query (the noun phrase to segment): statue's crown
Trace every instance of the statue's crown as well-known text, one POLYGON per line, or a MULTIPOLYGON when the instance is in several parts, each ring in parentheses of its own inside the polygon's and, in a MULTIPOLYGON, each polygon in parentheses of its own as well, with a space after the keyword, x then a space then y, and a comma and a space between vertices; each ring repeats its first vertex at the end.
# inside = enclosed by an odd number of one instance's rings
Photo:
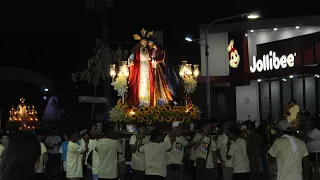
POLYGON ((148 31, 148 32, 143 28, 141 31, 141 35, 137 34, 134 34, 133 36, 135 40, 139 40, 143 37, 144 38, 149 38, 153 36, 153 31, 148 31))
POLYGON ((20 102, 23 103, 25 102, 25 99, 24 98, 20 98, 20 102))

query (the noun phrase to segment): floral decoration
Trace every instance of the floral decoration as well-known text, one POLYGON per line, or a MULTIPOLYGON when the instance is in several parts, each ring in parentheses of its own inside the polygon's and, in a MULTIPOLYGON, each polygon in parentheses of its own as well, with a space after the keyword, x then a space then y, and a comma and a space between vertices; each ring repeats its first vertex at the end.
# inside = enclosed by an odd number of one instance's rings
POLYGON ((118 92, 118 96, 122 96, 128 91, 128 87, 127 78, 124 76, 118 76, 115 80, 115 81, 110 84, 115 87, 113 88, 118 92))
POLYGON ((181 123, 188 124, 192 122, 196 121, 200 119, 200 111, 198 107, 191 104, 187 106, 148 106, 139 108, 130 106, 126 104, 121 103, 119 100, 118 103, 110 112, 110 118, 113 121, 127 121, 127 123, 133 124, 137 123, 146 122, 148 125, 169 124, 176 121, 180 121, 181 123), (114 117, 118 115, 120 117, 114 117), (124 115, 126 117, 123 117, 123 113, 124 115))
POLYGON ((183 81, 183 85, 186 93, 189 94, 193 93, 196 89, 197 85, 197 81, 194 78, 194 77, 186 75, 182 77, 183 81))
POLYGON ((114 122, 123 122, 125 121, 127 116, 126 115, 125 110, 124 108, 119 106, 116 106, 110 110, 109 113, 110 120, 114 122))

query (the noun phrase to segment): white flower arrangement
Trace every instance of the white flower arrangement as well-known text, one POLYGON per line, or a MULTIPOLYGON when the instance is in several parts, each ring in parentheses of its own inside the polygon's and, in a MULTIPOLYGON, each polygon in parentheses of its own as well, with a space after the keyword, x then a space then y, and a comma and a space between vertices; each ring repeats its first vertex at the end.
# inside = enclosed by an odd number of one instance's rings
POLYGON ((115 81, 110 84, 115 87, 113 88, 118 92, 118 96, 124 96, 124 94, 128 91, 128 87, 127 78, 124 76, 118 76, 115 80, 115 81))
POLYGON ((124 108, 117 106, 115 106, 115 107, 109 110, 109 117, 111 121, 116 122, 121 122, 125 121, 126 114, 124 108))
POLYGON ((193 93, 196 89, 197 85, 197 81, 195 80, 193 76, 184 75, 186 76, 183 77, 183 85, 186 93, 189 94, 193 93))

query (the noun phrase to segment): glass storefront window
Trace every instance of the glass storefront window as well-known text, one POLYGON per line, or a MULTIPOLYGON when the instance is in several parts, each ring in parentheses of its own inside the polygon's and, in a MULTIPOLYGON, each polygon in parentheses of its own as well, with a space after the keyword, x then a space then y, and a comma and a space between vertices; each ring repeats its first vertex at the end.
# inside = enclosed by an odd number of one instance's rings
POLYGON ((261 104, 260 111, 262 120, 266 120, 268 116, 270 113, 270 106, 269 102, 270 104, 269 98, 270 100, 269 95, 269 82, 267 81, 265 81, 260 83, 260 106, 261 104))
POLYGON ((311 113, 312 114, 316 113, 316 94, 315 81, 315 77, 313 76, 307 76, 309 77, 305 77, 305 98, 306 102, 305 103, 306 105, 305 110, 311 113))
POLYGON ((291 79, 293 82, 293 99, 296 100, 298 105, 299 105, 300 109, 300 111, 304 110, 303 103, 303 78, 298 77, 296 78, 291 79))

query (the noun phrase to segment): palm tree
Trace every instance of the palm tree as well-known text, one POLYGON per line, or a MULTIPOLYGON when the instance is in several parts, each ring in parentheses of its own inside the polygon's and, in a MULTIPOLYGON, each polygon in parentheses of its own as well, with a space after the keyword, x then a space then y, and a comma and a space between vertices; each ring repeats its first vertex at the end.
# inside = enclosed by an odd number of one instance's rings
POLYGON ((109 75, 108 70, 109 72, 109 65, 113 58, 113 54, 115 54, 108 48, 110 47, 105 47, 101 41, 97 40, 95 45, 94 52, 95 53, 87 62, 87 66, 85 70, 76 72, 77 73, 72 73, 72 81, 75 82, 80 82, 87 83, 93 85, 94 89, 93 93, 92 112, 92 121, 94 118, 94 114, 95 100, 97 88, 99 86, 100 82, 103 82, 109 75))

